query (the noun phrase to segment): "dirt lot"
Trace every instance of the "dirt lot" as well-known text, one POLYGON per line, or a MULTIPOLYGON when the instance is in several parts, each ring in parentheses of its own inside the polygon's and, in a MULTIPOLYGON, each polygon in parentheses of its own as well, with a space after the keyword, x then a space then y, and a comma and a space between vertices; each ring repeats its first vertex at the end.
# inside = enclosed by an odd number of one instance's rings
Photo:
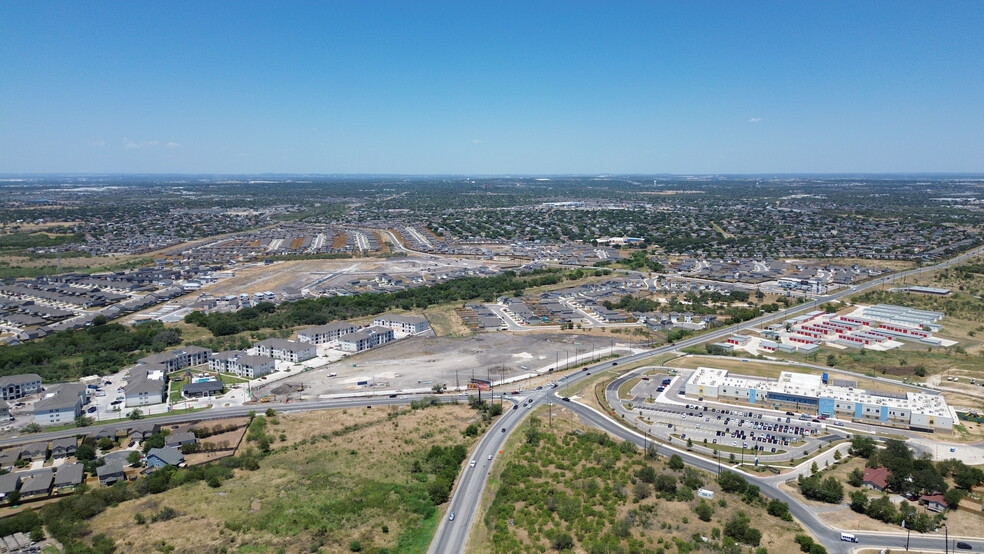
MULTIPOLYGON (((445 384, 450 388, 466 385, 472 377, 487 379, 490 375, 496 380, 515 378, 555 364, 559 360, 562 365, 569 357, 572 363, 576 353, 584 358, 586 352, 593 352, 595 356, 607 355, 612 347, 611 337, 572 334, 486 333, 467 337, 411 337, 334 362, 316 370, 305 372, 286 381, 305 384, 304 397, 315 398, 320 395, 359 392, 429 390, 434 384, 445 384)), ((518 382, 512 387, 524 388, 526 383, 518 382)), ((266 386, 255 392, 262 395, 266 386)), ((615 350, 620 350, 616 341, 615 350)))
POLYGON ((204 463, 234 454, 246 432, 250 420, 245 417, 239 418, 230 418, 183 424, 172 429, 171 433, 185 432, 193 428, 206 429, 226 428, 231 429, 235 425, 235 429, 213 435, 202 439, 201 442, 208 442, 217 446, 220 450, 191 454, 186 456, 187 465, 194 465, 204 463))
POLYGON ((317 290, 346 285, 351 281, 359 279, 374 279, 383 273, 393 277, 403 277, 425 273, 445 272, 465 268, 476 268, 483 265, 495 265, 487 260, 456 259, 444 258, 437 260, 421 257, 412 256, 403 258, 360 258, 329 260, 306 260, 279 262, 271 264, 256 264, 234 268, 235 276, 204 287, 200 291, 217 296, 268 291, 277 292, 286 287, 317 290))

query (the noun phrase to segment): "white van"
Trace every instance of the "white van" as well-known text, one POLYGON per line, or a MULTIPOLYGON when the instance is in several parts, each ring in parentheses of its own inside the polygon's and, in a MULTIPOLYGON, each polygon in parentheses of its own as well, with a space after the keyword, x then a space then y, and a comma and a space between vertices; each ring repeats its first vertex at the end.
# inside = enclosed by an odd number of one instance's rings
POLYGON ((849 542, 853 543, 857 543, 859 542, 857 538, 854 534, 845 533, 841 533, 841 541, 849 542))

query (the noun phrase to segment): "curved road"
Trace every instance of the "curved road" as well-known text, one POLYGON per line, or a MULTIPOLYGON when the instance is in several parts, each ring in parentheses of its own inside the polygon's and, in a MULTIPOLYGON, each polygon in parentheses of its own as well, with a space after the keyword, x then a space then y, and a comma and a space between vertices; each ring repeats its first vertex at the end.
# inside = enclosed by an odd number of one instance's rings
MULTIPOLYGON (((429 552, 438 554, 462 552, 475 517, 491 464, 508 437, 530 410, 526 406, 536 405, 549 398, 554 398, 553 389, 546 388, 530 392, 524 397, 528 404, 506 411, 480 440, 473 454, 477 467, 467 467, 457 483, 449 504, 449 511, 456 514, 455 522, 444 518, 437 531, 429 552)), ((724 337, 745 326, 750 326, 808 309, 819 304, 879 286, 891 280, 951 266, 984 251, 984 247, 979 247, 939 264, 918 268, 878 279, 861 286, 845 289, 833 294, 817 298, 812 302, 761 316, 734 326, 725 327, 649 351, 620 358, 617 362, 602 362, 559 379, 560 385, 577 381, 590 373, 617 365, 639 361, 664 353, 724 337)), ((271 408, 284 412, 363 406, 367 407, 409 403, 407 398, 360 398, 353 399, 316 401, 223 408, 213 408, 207 411, 149 418, 140 422, 167 424, 241 416, 271 408)), ((831 552, 846 552, 849 547, 839 541, 839 532, 832 531, 812 514, 766 480, 749 475, 748 479, 759 486, 766 496, 781 499, 789 503, 791 512, 814 532, 831 552)), ((569 406, 588 422, 615 435, 637 443, 644 438, 614 422, 603 415, 572 401, 569 406)), ((875 544, 896 548, 906 546, 905 534, 855 533, 866 547, 875 544)), ((60 431, 17 436, 0 440, 0 446, 60 438, 79 434, 79 427, 60 431)), ((931 549, 942 547, 942 537, 919 535, 911 538, 910 548, 931 549)), ((716 469, 716 463, 684 451, 677 451, 688 464, 710 471, 716 469)), ((89 432, 136 423, 127 419, 90 426, 83 431, 89 432)), ((977 551, 984 550, 984 539, 967 538, 977 551)))
MULTIPOLYGON (((575 382, 587 374, 617 365, 641 361, 654 356, 724 337, 745 326, 752 326, 809 309, 820 304, 865 291, 896 279, 949 267, 984 251, 984 247, 979 247, 939 264, 917 268, 877 279, 863 285, 847 288, 832 294, 815 298, 814 301, 764 315, 736 325, 725 327, 645 352, 624 357, 615 362, 605 362, 597 364, 558 380, 558 383, 575 382)), ((455 513, 455 521, 443 518, 429 549, 429 554, 455 554, 464 551, 468 535, 473 525, 490 468, 478 466, 466 470, 465 475, 459 479, 450 501, 448 514, 455 513)), ((778 498, 790 504, 790 511, 820 539, 830 552, 849 552, 850 545, 839 540, 839 531, 834 531, 816 518, 814 514, 769 482, 755 476, 747 475, 748 480, 760 486, 763 493, 771 498, 778 498)), ((475 454, 476 463, 488 462, 488 454, 499 449, 529 409, 520 407, 504 415, 500 421, 509 423, 493 426, 480 442, 475 454)), ((592 424, 617 436, 639 443, 640 436, 587 407, 571 402, 570 406, 592 424)), ((854 533, 863 545, 870 546, 874 544, 892 547, 906 547, 905 534, 854 533)), ((942 546, 942 539, 923 535, 910 538, 910 547, 929 550, 942 546)), ((709 471, 717 467, 715 462, 684 452, 679 452, 685 462, 709 471)), ((553 394, 551 388, 531 392, 526 398, 534 404, 541 402, 553 394)), ((984 549, 984 540, 968 538, 969 542, 978 550, 984 549)))

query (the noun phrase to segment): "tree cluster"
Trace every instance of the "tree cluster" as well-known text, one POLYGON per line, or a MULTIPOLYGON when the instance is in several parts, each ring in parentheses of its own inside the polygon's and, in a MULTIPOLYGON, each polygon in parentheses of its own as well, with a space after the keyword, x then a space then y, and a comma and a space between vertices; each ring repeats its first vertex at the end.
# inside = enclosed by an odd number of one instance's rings
POLYGON ((132 327, 115 324, 96 325, 78 330, 68 330, 55 333, 44 338, 15 345, 0 345, 0 376, 32 372, 37 374, 47 381, 75 380, 84 375, 103 374, 113 372, 147 354, 158 352, 180 343, 180 330, 165 328, 161 322, 153 321, 132 327))

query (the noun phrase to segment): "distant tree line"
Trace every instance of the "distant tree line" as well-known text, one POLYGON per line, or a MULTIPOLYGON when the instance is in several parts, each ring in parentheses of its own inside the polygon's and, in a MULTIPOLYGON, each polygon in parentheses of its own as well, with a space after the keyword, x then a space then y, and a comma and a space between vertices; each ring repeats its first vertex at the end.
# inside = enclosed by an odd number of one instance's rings
POLYGON ((44 338, 16 345, 0 345, 0 376, 28 373, 37 373, 46 381, 74 380, 85 375, 111 373, 150 353, 159 352, 181 342, 181 330, 165 328, 161 322, 154 321, 131 327, 115 324, 106 324, 106 318, 101 316, 96 318, 93 326, 79 330, 68 330, 55 333, 44 338))
POLYGON ((263 303, 231 313, 219 313, 207 314, 195 312, 185 316, 185 322, 206 328, 218 337, 263 329, 280 329, 303 325, 320 325, 333 321, 376 315, 391 309, 424 309, 432 305, 450 302, 480 299, 485 302, 493 302, 496 297, 506 293, 521 294, 525 288, 556 284, 563 281, 564 275, 558 270, 543 270, 521 275, 509 271, 493 277, 468 277, 432 285, 413 288, 393 293, 367 293, 350 296, 338 296, 299 300, 278 305, 263 303))

